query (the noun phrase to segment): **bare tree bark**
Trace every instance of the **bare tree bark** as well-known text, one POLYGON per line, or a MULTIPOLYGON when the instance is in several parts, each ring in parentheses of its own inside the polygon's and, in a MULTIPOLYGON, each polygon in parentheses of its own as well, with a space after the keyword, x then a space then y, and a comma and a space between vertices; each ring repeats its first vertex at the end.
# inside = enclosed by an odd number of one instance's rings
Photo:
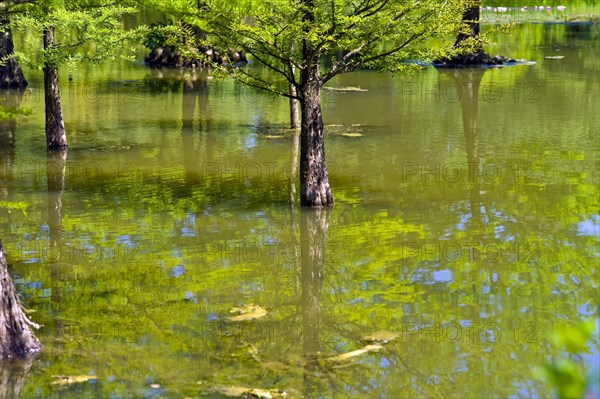
MULTIPOLYGON (((295 98, 298 94, 296 86, 291 82, 289 83, 290 107, 290 129, 297 129, 301 127, 300 123, 299 104, 298 99, 295 98)), ((294 66, 291 66, 291 72, 292 78, 295 74, 296 70, 294 66)), ((293 52, 296 44, 292 41, 291 48, 291 52, 293 52)))
POLYGON ((19 357, 38 352, 41 348, 41 344, 33 332, 31 327, 40 328, 37 324, 31 322, 25 314, 19 298, 7 268, 6 258, 3 252, 1 241, 0 244, 0 359, 19 357))
MULTIPOLYGON (((46 63, 43 68, 44 76, 45 99, 46 131, 46 136, 47 148, 51 150, 58 150, 67 148, 67 141, 59 89, 59 76, 57 66, 50 63, 46 63)), ((47 50, 54 46, 55 42, 54 28, 52 27, 45 30, 43 35, 44 41, 44 49, 47 50)))
POLYGON ((5 11, 0 14, 0 58, 8 58, 4 66, 0 66, 0 89, 23 88, 27 86, 28 84, 18 63, 15 59, 11 57, 14 53, 14 45, 12 33, 10 27, 10 22, 8 14, 5 11))
MULTIPOLYGON (((319 63, 320 53, 304 39, 302 46, 303 67, 300 72, 300 82, 298 87, 302 117, 301 127, 300 174, 300 204, 304 207, 326 207, 334 204, 329 183, 326 163, 324 142, 320 92, 323 83, 319 73, 319 63)), ((303 20, 308 28, 314 20, 313 8, 314 4, 313 0, 301 0, 299 5, 303 7, 303 20)))
POLYGON ((301 187, 300 194, 300 206, 311 207, 321 207, 330 206, 334 203, 329 184, 324 145, 323 128, 320 94, 320 84, 318 65, 314 65, 303 72, 301 87, 301 104, 302 114, 301 137, 300 172, 301 187))
MULTIPOLYGON (((300 128, 300 118, 298 100, 294 98, 289 98, 290 106, 290 129, 296 129, 300 128)), ((297 89, 293 84, 289 84, 289 92, 290 96, 297 96, 297 89)))
POLYGON ((461 52, 453 56, 435 61, 436 66, 441 67, 456 67, 485 65, 501 65, 508 62, 515 62, 513 59, 499 55, 493 57, 486 53, 483 47, 480 37, 480 12, 481 0, 472 0, 463 13, 462 20, 465 29, 458 34, 453 47, 461 52))
MULTIPOLYGON (((464 11, 462 18, 463 23, 468 26, 468 32, 460 32, 457 37, 454 47, 461 46, 462 42, 470 38, 478 38, 480 34, 480 10, 481 0, 473 0, 471 6, 464 11)), ((481 47, 480 42, 473 51, 477 52, 482 51, 482 47, 481 47)))

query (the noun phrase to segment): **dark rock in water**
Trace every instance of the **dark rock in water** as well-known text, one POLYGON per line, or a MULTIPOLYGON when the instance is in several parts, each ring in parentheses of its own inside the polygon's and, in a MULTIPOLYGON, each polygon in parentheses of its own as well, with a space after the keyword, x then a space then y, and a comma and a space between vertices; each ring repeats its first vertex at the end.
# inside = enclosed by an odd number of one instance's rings
POLYGON ((509 63, 516 62, 516 60, 501 55, 491 56, 484 51, 480 51, 475 53, 457 55, 453 58, 449 59, 443 59, 434 61, 434 66, 439 67, 446 67, 451 68, 460 67, 483 66, 500 66, 509 63))
POLYGON ((212 64, 241 66, 247 63, 246 55, 242 52, 237 52, 232 49, 228 50, 227 55, 223 52, 210 48, 203 44, 197 48, 204 58, 199 60, 185 60, 180 50, 168 47, 162 47, 158 46, 152 49, 150 53, 145 59, 145 63, 152 68, 158 67, 177 68, 185 68, 206 67, 212 64))

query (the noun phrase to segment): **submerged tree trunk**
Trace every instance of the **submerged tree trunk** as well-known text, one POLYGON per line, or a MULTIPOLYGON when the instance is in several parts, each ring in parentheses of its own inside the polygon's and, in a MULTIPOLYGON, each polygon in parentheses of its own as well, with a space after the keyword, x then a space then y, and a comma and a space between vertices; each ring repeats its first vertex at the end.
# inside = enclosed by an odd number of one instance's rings
POLYGON ((39 341, 32 331, 31 327, 39 328, 39 326, 29 320, 25 314, 11 278, 8 272, 7 267, 6 258, 3 252, 1 241, 0 243, 0 359, 10 358, 22 356, 37 352, 41 349, 41 345, 39 341))
POLYGON ((0 59, 4 59, 7 58, 6 64, 0 67, 0 89, 23 88, 27 86, 28 84, 18 63, 15 58, 8 58, 14 54, 14 44, 12 34, 10 27, 8 14, 5 12, 0 15, 0 59))
POLYGON ((300 177, 301 184, 300 195, 301 206, 314 207, 331 206, 334 202, 329 185, 325 154, 320 94, 320 84, 318 64, 304 70, 301 85, 301 109, 302 113, 301 132, 300 177))
MULTIPOLYGON (((63 149, 67 148, 67 140, 60 97, 58 69, 56 65, 46 62, 43 69, 44 75, 45 103, 46 127, 45 126, 47 147, 49 150, 63 149)), ((44 49, 48 49, 54 46, 55 41, 54 34, 54 28, 44 29, 44 49)))

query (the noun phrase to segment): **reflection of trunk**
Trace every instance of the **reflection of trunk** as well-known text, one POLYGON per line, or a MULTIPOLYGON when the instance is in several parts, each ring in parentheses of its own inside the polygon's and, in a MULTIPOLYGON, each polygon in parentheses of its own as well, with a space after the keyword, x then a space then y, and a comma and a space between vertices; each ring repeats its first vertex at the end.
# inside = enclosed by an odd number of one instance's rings
MULTIPOLYGON (((200 109, 200 115, 198 119, 198 130, 204 130, 204 121, 206 121, 206 129, 210 131, 210 110, 208 104, 208 82, 205 75, 198 76, 194 70, 190 78, 184 79, 183 84, 182 115, 182 139, 184 154, 184 163, 185 179, 188 186, 196 184, 200 182, 200 176, 202 172, 202 165, 199 161, 198 152, 194 145, 194 122, 196 115, 196 109, 200 109)), ((208 157, 203 160, 208 160, 208 157)))
POLYGON ((333 205, 333 199, 330 189, 326 164, 323 131, 323 125, 320 98, 320 83, 318 65, 315 65, 303 71, 301 87, 301 103, 302 115, 301 134, 300 179, 301 183, 300 200, 302 206, 317 207, 333 205))
POLYGON ((35 359, 35 356, 28 356, 23 358, 0 361, 0 399, 14 399, 20 397, 20 392, 25 382, 28 373, 35 359))
POLYGON ((56 253, 56 261, 60 261, 60 247, 62 240, 62 201, 65 185, 65 177, 67 154, 67 150, 54 151, 47 154, 46 173, 48 188, 48 224, 50 232, 50 239, 52 248, 56 253))
MULTIPOLYGON (((9 185, 12 178, 12 171, 15 153, 15 134, 17 123, 16 118, 9 118, 11 119, 0 120, 0 196, 6 196, 9 192, 9 185)), ((21 100, 25 89, 18 90, 8 90, 3 93, 3 97, 0 101, 0 106, 12 109, 18 109, 21 100)))
POLYGON ((189 78, 183 80, 183 87, 182 110, 182 126, 183 130, 187 131, 191 131, 193 128, 194 113, 195 113, 197 95, 199 83, 195 73, 189 78))
MULTIPOLYGON (((201 142, 203 143, 204 151, 204 158, 208 163, 213 162, 214 156, 213 151, 215 147, 215 138, 212 126, 213 124, 209 100, 208 82, 205 77, 200 80, 200 84, 197 89, 198 96, 199 118, 199 130, 204 133, 201 136, 201 142)), ((203 174, 203 171, 199 172, 203 174)))
POLYGON ((185 129, 182 131, 182 136, 184 171, 185 180, 188 190, 191 190, 191 187, 199 182, 199 174, 197 170, 195 170, 197 162, 198 161, 195 156, 194 143, 194 136, 193 131, 185 129))
MULTIPOLYGON (((62 252, 62 217, 63 205, 62 201, 65 185, 65 175, 67 154, 66 150, 48 152, 46 161, 47 193, 48 222, 50 239, 50 247, 48 253, 48 260, 52 284, 51 295, 51 300, 53 305, 57 306, 62 303, 60 284, 62 280, 62 272, 63 262, 61 258, 62 252)), ((57 317, 54 327, 56 336, 62 336, 62 324, 57 317)))
MULTIPOLYGON (((25 314, 10 275, 7 268, 6 258, 3 252, 1 241, 0 243, 0 359, 26 355, 37 352, 41 349, 41 344, 32 331, 31 326, 39 327, 30 321, 25 314)), ((0 386, 0 389, 5 389, 0 386)))
MULTIPOLYGON (((323 279, 327 236, 328 232, 330 211, 326 209, 317 209, 313 210, 303 210, 300 215, 301 263, 302 306, 303 328, 303 352, 308 358, 320 351, 319 332, 321 326, 321 308, 320 304, 323 279)), ((310 397, 314 394, 311 380, 314 373, 314 362, 307 362, 304 370, 305 392, 305 397, 310 397)))
POLYGON ((202 77, 199 82, 197 89, 198 97, 198 105, 200 113, 199 118, 199 122, 200 130, 208 131, 212 131, 212 122, 209 102, 208 81, 206 77, 202 77))
POLYGON ((194 171, 197 161, 194 150, 194 135, 193 126, 197 95, 197 88, 199 83, 195 74, 189 79, 184 79, 183 84, 182 111, 182 134, 184 170, 186 184, 190 186, 198 182, 198 174, 194 171))
POLYGON ((463 93, 461 99, 463 126, 466 144, 467 159, 470 171, 473 171, 473 177, 470 186, 470 200, 471 218, 472 222, 477 224, 481 222, 481 206, 480 183, 480 159, 478 150, 479 146, 478 117, 478 108, 479 88, 485 69, 473 69, 462 75, 465 78, 459 82, 461 89, 468 89, 468 96, 463 93))
MULTIPOLYGON (((44 73, 45 105, 46 125, 46 140, 48 149, 63 149, 67 147, 67 140, 60 97, 59 85, 58 78, 59 80, 57 65, 46 62, 43 69, 44 73)), ((54 28, 52 27, 44 30, 44 50, 50 49, 55 45, 54 28)))
MULTIPOLYGON (((15 88, 24 88, 28 84, 18 63, 15 58, 9 58, 4 66, 0 66, 0 89, 15 88)), ((14 45, 8 14, 5 12, 0 15, 0 59, 7 58, 14 54, 14 45)))
POLYGON ((454 70, 449 72, 454 82, 460 91, 463 127, 465 138, 467 158, 469 186, 469 199, 472 222, 478 224, 482 222, 481 217, 481 209, 480 178, 481 174, 480 167, 479 144, 478 117, 478 110, 479 90, 482 78, 487 69, 479 68, 464 70, 454 70))
POLYGON ((296 203, 296 185, 298 170, 298 157, 300 137, 297 131, 293 133, 292 140, 292 149, 289 181, 289 185, 290 207, 293 209, 296 203))

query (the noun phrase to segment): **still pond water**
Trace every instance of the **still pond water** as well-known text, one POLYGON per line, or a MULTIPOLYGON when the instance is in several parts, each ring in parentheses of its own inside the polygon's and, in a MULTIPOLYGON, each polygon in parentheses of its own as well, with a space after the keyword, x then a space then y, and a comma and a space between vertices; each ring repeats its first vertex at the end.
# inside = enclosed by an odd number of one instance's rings
MULTIPOLYGON (((577 26, 525 24, 504 36, 496 52, 537 63, 500 69, 451 72, 428 69, 409 77, 364 71, 339 77, 323 95, 327 154, 336 206, 330 211, 306 212, 290 206, 296 187, 292 136, 286 129, 288 110, 286 101, 258 94, 227 81, 199 79, 184 85, 176 75, 159 76, 141 65, 119 64, 79 69, 62 82, 63 103, 70 144, 67 158, 45 155, 41 75, 30 72, 30 88, 19 102, 34 114, 2 125, 0 200, 0 232, 16 283, 33 320, 44 325, 38 334, 45 348, 22 379, 21 398, 217 397, 229 386, 285 390, 289 397, 411 398, 416 397, 549 397, 550 388, 535 376, 535 368, 568 356, 553 346, 547 335, 558 326, 598 317, 599 162, 598 145, 600 75, 598 25, 577 26), (63 386, 55 376, 77 376, 86 381, 63 386), (230 311, 253 305, 257 318, 230 311), (364 348, 366 352, 347 359, 334 356, 364 348), (387 330, 385 339, 367 336, 387 330)), ((597 340, 588 354, 577 359, 588 371, 598 366, 597 340)))

